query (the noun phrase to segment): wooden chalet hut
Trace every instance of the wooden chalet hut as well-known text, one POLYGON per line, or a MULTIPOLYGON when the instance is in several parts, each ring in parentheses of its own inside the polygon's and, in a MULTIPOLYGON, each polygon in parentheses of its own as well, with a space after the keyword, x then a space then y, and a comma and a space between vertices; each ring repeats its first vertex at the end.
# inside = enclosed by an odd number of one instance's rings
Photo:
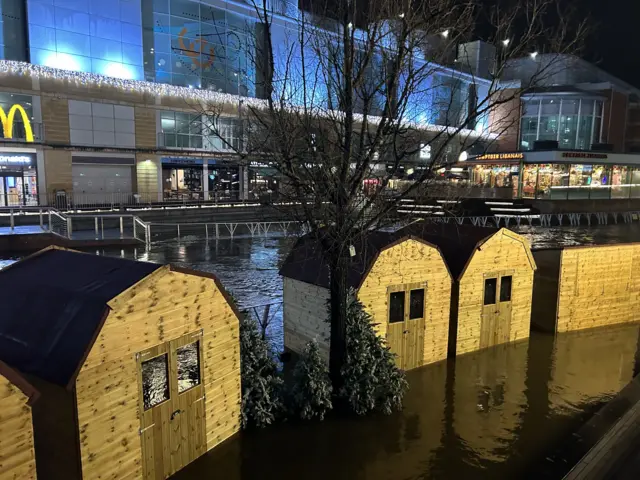
POLYGON ((536 267, 528 241, 524 238, 505 228, 498 229, 447 224, 433 225, 419 222, 408 227, 404 230, 440 248, 455 281, 451 298, 451 327, 449 337, 449 355, 459 355, 500 344, 528 338, 530 334, 531 308, 534 274, 536 267))
POLYGON ((7 480, 29 480, 37 478, 34 448, 34 441, 31 406, 39 395, 35 388, 21 375, 3 362, 0 362, 0 479, 7 480))
MULTIPOLYGON (((351 258, 348 281, 374 322, 378 334, 386 339, 392 351, 397 354, 397 362, 401 368, 409 369, 445 359, 447 354, 451 286, 452 280, 440 250, 434 245, 410 235, 399 236, 393 233, 375 232, 355 246, 355 255, 351 258)), ((325 357, 329 356, 329 329, 328 316, 329 280, 327 263, 316 240, 309 235, 298 240, 279 272, 283 277, 285 347, 300 354, 309 340, 316 339, 325 357)))
POLYGON ((212 275, 161 265, 92 255, 57 249, 46 249, 0 271, 0 301, 4 308, 0 321, 0 359, 29 380, 41 395, 32 407, 37 471, 40 479, 119 479, 130 478, 165 479, 239 430, 240 396, 239 325, 238 315, 220 283, 212 275))
POLYGON ((535 309, 541 312, 535 316, 534 327, 551 332, 565 332, 640 321, 640 243, 628 243, 626 244, 581 246, 535 251, 534 255, 540 268, 536 281, 535 309))

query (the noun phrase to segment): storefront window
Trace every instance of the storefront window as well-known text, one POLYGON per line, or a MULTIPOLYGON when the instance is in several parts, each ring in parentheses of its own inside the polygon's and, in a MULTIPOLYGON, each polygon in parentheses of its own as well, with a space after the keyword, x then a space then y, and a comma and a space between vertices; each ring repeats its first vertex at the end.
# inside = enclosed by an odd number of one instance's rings
POLYGON ((629 168, 625 166, 614 166, 612 170, 611 183, 612 188, 611 195, 612 198, 629 198, 630 194, 629 181, 629 168))
POLYGON ((538 171, 538 165, 525 165, 522 176, 522 198, 535 198, 537 181, 538 171))
POLYGON ((593 167, 590 185, 590 198, 595 199, 606 199, 610 198, 611 192, 611 166, 595 165, 593 167))
POLYGON ((576 149, 576 136, 578 120, 579 100, 563 100, 561 103, 561 109, 559 135, 559 148, 564 149, 576 149))
POLYGON ((592 166, 590 165, 571 165, 570 169, 569 186, 569 192, 568 199, 589 199, 589 193, 591 180, 592 166))
POLYGON ((640 168, 633 168, 630 173, 630 198, 640 198, 640 168))
POLYGON ((18 205, 38 205, 37 174, 35 162, 35 154, 11 153, 2 153, 0 156, 0 207, 18 205))

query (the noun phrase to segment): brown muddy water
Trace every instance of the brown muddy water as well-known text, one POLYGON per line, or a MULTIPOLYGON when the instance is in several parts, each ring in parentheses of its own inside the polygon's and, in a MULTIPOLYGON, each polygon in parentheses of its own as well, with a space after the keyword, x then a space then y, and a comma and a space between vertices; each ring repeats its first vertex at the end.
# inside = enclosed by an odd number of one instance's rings
MULTIPOLYGON (((618 393, 640 370, 640 325, 628 325, 591 331, 552 335, 533 332, 530 339, 515 344, 499 346, 408 372, 410 388, 402 411, 387 417, 347 418, 331 417, 322 422, 280 424, 260 431, 242 432, 207 454, 174 476, 175 480, 206 479, 236 480, 447 479, 478 479, 561 478, 572 467, 564 452, 565 447, 575 441, 573 434, 605 403, 618 393)), ((206 243, 195 238, 154 244, 150 249, 100 250, 95 253, 163 263, 167 262, 215 273, 243 306, 248 306, 281 301, 282 285, 277 269, 291 243, 291 238, 266 238, 223 240, 206 243)), ((520 229, 537 248, 594 243, 611 243, 640 240, 640 225, 612 225, 594 228, 520 229)), ((282 349, 282 320, 280 313, 268 332, 275 348, 282 349)), ((0 259, 0 268, 14 259, 0 259)))

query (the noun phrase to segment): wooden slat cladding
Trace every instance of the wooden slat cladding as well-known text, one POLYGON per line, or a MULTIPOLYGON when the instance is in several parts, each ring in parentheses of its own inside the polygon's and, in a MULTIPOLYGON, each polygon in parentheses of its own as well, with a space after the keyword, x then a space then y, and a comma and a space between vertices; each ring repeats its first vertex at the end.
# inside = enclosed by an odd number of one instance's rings
POLYGON ((285 346, 295 352, 301 354, 309 341, 316 339, 322 356, 328 361, 329 355, 329 346, 330 326, 328 320, 328 309, 329 293, 328 289, 313 285, 289 278, 284 278, 283 285, 283 298, 284 336, 285 346))
POLYGON ((389 302, 387 288, 394 285, 427 284, 425 300, 424 325, 424 335, 421 339, 423 352, 422 359, 412 351, 411 355, 416 358, 410 361, 409 366, 419 366, 446 359, 447 353, 450 311, 451 277, 439 250, 434 247, 413 239, 408 239, 381 252, 358 291, 358 296, 365 308, 372 316, 372 320, 378 334, 387 339, 389 302))
POLYGON ((22 391, 10 382, 4 376, 0 375, 0 480, 27 480, 36 478, 36 468, 34 450, 34 439, 31 409, 27 404, 28 398, 22 391))
POLYGON ((143 477, 143 454, 141 446, 140 395, 136 358, 137 353, 202 330, 201 355, 203 366, 204 411, 199 413, 206 419, 205 450, 209 450, 239 430, 240 388, 239 328, 237 317, 212 279, 170 271, 167 266, 158 270, 108 303, 112 309, 81 370, 76 383, 82 463, 84 478, 116 479, 143 477))
POLYGON ((563 332, 631 322, 640 320, 640 244, 619 244, 590 247, 567 248, 563 250, 561 258, 558 293, 557 332, 563 332))
POLYGON ((530 336, 531 306, 535 266, 528 242, 523 238, 505 229, 501 229, 482 244, 480 248, 475 250, 464 271, 460 280, 457 323, 456 355, 472 352, 481 348, 483 309, 484 311, 484 292, 485 278, 493 272, 498 277, 504 274, 512 276, 510 323, 509 328, 499 328, 503 332, 507 332, 510 343, 530 336))
POLYGON ((47 143, 54 144, 69 145, 70 141, 69 110, 67 98, 60 98, 56 96, 52 96, 42 95, 41 100, 42 118, 45 125, 45 139, 47 143))
MULTIPOLYGON (((388 287, 395 285, 428 284, 425 300, 424 322, 419 321, 422 332, 412 332, 411 348, 409 352, 411 359, 406 365, 414 367, 446 359, 450 311, 451 277, 439 250, 418 240, 408 239, 381 251, 359 289, 358 296, 365 309, 371 315, 376 333, 387 340, 388 310, 388 287)), ((324 357, 328 360, 330 327, 328 321, 328 289, 284 277, 284 323, 285 347, 300 353, 309 340, 317 339, 324 357)))

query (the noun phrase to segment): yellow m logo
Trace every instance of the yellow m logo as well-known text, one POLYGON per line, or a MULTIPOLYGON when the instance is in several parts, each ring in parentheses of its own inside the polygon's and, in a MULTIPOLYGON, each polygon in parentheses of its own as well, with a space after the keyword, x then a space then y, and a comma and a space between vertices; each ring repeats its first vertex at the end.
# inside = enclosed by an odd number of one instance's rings
POLYGON ((13 139, 13 129, 14 119, 16 112, 20 113, 24 124, 26 141, 31 143, 34 142, 34 136, 28 115, 21 105, 15 104, 10 108, 8 116, 0 106, 0 119, 4 132, 4 139, 13 139))

